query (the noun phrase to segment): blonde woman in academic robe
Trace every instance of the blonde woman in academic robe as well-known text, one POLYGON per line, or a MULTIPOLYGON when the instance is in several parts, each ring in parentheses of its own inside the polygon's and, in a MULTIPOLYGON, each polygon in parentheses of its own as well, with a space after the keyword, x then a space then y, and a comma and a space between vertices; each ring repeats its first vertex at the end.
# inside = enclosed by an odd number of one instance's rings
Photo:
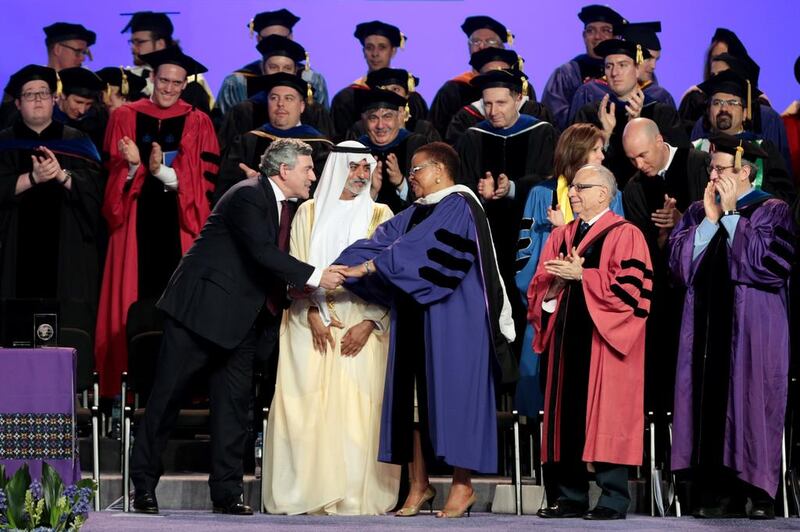
MULTIPOLYGON (((263 497, 268 512, 282 514, 384 514, 396 505, 401 467, 377 461, 382 402, 389 341, 389 317, 387 308, 367 303, 340 287, 332 291, 319 290, 304 297, 295 299, 283 318, 276 389, 269 415, 264 462, 265 487, 263 497)), ((372 173, 377 163, 362 144, 347 140, 336 146, 327 160, 313 200, 300 205, 292 224, 290 250, 292 255, 315 266, 330 265, 349 244, 370 236, 378 225, 392 217, 391 211, 386 205, 375 203, 370 193, 372 173)))

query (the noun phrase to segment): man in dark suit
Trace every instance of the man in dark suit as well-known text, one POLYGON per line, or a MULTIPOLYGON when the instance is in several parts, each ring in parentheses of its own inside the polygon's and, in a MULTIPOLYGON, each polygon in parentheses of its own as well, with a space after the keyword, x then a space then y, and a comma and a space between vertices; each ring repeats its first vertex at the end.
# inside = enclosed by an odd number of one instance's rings
POLYGON ((215 513, 251 515, 253 510, 242 502, 243 461, 254 358, 258 340, 276 343, 287 287, 309 286, 333 289, 344 280, 335 267, 321 271, 288 255, 289 231, 293 209, 288 199, 308 197, 311 184, 315 179, 310 145, 295 139, 278 139, 269 146, 261 160, 260 175, 236 184, 221 198, 196 241, 180 262, 157 306, 167 314, 154 384, 144 418, 139 427, 132 455, 131 474, 135 489, 134 510, 143 513, 158 513, 155 487, 162 472, 161 455, 174 425, 188 384, 200 370, 208 366, 211 419, 211 471, 209 483, 215 513))

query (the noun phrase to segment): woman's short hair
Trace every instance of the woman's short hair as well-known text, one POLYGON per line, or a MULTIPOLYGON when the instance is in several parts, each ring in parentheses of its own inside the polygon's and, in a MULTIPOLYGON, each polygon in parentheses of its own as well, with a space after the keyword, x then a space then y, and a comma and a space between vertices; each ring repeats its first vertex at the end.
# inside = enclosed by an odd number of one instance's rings
POLYGON ((602 143, 603 138, 601 130, 592 124, 584 123, 577 123, 567 128, 560 136, 555 149, 554 166, 554 177, 564 176, 570 183, 578 169, 587 163, 588 155, 599 139, 602 143))
POLYGON ((425 153, 431 160, 440 164, 444 167, 445 171, 452 180, 456 181, 458 175, 460 170, 460 164, 457 152, 449 145, 443 142, 433 142, 416 149, 415 154, 425 153))
POLYGON ((282 138, 272 142, 265 151, 260 160, 259 170, 267 177, 279 174, 281 164, 284 164, 291 169, 296 165, 298 156, 306 155, 311 156, 313 151, 311 146, 301 140, 289 138, 282 138))

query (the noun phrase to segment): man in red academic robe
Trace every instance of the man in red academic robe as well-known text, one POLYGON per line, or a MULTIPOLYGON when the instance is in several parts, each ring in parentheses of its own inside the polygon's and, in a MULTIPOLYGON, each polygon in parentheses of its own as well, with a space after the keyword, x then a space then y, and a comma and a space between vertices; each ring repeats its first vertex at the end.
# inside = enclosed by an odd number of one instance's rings
POLYGON ((546 518, 581 517, 592 520, 625 518, 630 502, 627 465, 641 465, 643 448, 643 404, 645 325, 649 311, 653 272, 646 241, 640 230, 609 210, 609 204, 617 192, 614 175, 602 166, 586 166, 577 172, 569 190, 570 207, 578 215, 574 221, 553 231, 542 253, 537 271, 528 290, 529 318, 535 330, 534 352, 543 354, 541 364, 546 377, 543 460, 551 464, 559 495, 537 514, 546 518), (602 493, 596 507, 588 512, 588 490, 587 471, 593 471, 602 493))
POLYGON ((183 254, 192 244, 210 213, 210 199, 219 163, 218 144, 210 118, 179 98, 189 75, 206 72, 206 68, 173 46, 141 57, 153 67, 154 89, 152 96, 123 106, 112 115, 107 130, 103 150, 109 154, 109 176, 102 210, 109 227, 109 244, 101 292, 96 337, 96 364, 101 376, 101 395, 113 396, 118 386, 120 373, 127 369, 126 321, 129 307, 138 300, 155 300, 160 296, 183 254))

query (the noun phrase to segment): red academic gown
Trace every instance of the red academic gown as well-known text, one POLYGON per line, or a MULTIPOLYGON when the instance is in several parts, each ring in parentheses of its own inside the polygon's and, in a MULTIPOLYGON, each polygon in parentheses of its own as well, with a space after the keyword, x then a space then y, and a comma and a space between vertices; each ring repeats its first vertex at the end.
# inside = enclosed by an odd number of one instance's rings
POLYGON ((146 98, 122 107, 112 114, 105 136, 104 151, 109 154, 108 169, 109 174, 102 211, 109 228, 109 242, 100 297, 95 348, 96 365, 101 377, 101 396, 115 396, 119 387, 120 374, 127 369, 126 317, 128 309, 138 298, 137 227, 137 201, 148 170, 147 161, 143 160, 132 180, 128 180, 128 164, 119 152, 118 143, 123 136, 136 139, 137 114, 141 113, 162 120, 186 115, 178 153, 170 165, 176 173, 179 185, 177 190, 179 235, 182 254, 187 251, 199 233, 210 213, 210 196, 214 188, 212 180, 218 171, 219 155, 218 142, 211 122, 207 115, 181 100, 167 109, 160 108, 146 98))
MULTIPOLYGON (((640 230, 610 211, 593 224, 577 247, 579 255, 583 253, 592 240, 612 225, 622 222, 606 233, 597 268, 584 268, 581 284, 571 283, 571 287, 582 289, 593 326, 592 331, 585 427, 585 442, 582 455, 583 462, 602 462, 615 464, 638 465, 642 464, 644 419, 643 411, 645 326, 650 304, 649 298, 652 288, 652 266, 646 242, 640 230)), ((528 290, 529 310, 528 318, 535 330, 533 350, 538 353, 546 353, 550 360, 554 360, 554 335, 571 332, 555 330, 556 317, 566 289, 557 296, 556 311, 543 323, 542 303, 554 276, 545 271, 542 263, 557 257, 564 244, 570 250, 580 219, 553 230, 543 250, 537 271, 528 290)), ((563 375, 554 375, 554 364, 547 364, 547 381, 545 397, 545 424, 543 456, 552 456, 552 461, 559 462, 559 426, 550 422, 560 419, 562 396, 550 394, 551 387, 563 380, 563 375), (551 426, 555 428, 554 449, 548 449, 551 426)))

